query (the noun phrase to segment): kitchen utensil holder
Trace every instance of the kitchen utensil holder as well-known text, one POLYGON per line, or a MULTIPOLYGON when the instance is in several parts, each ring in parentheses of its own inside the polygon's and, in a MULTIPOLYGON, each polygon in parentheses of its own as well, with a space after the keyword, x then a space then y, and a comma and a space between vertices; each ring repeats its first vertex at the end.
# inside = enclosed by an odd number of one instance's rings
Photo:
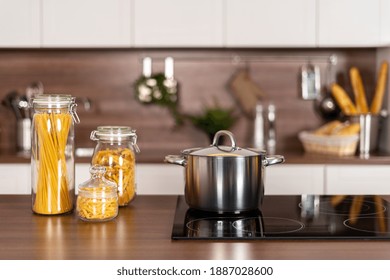
POLYGON ((31 119, 29 118, 25 118, 17 120, 17 147, 18 153, 29 154, 31 151, 31 119))
POLYGON ((363 158, 367 158, 374 152, 378 151, 379 141, 379 136, 381 123, 383 116, 379 114, 378 115, 374 114, 358 114, 360 115, 351 116, 350 119, 351 122, 360 124, 360 128, 358 150, 358 155, 363 158))

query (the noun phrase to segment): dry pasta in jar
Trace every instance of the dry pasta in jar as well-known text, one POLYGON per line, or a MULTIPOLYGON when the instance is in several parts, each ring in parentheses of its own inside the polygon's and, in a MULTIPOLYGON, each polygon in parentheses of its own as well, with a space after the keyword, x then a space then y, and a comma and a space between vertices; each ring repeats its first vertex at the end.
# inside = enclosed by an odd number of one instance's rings
POLYGON ((98 141, 92 159, 92 164, 102 165, 106 168, 105 178, 116 183, 118 187, 118 194, 119 206, 126 206, 136 197, 136 181, 135 174, 136 162, 135 153, 140 151, 136 143, 136 132, 129 127, 117 126, 101 126, 91 133, 91 139, 98 141))
POLYGON ((117 186, 115 183, 104 178, 104 174, 106 170, 105 167, 95 165, 90 168, 91 179, 79 185, 78 190, 78 195, 76 205, 77 216, 84 221, 107 221, 115 218, 118 214, 118 199, 117 186))
POLYGON ((68 95, 43 94, 39 95, 32 99, 33 110, 31 152, 31 160, 32 176, 31 180, 32 190, 32 211, 37 214, 48 215, 54 215, 72 212, 74 205, 74 133, 74 123, 78 123, 79 119, 75 110, 75 98, 68 95))

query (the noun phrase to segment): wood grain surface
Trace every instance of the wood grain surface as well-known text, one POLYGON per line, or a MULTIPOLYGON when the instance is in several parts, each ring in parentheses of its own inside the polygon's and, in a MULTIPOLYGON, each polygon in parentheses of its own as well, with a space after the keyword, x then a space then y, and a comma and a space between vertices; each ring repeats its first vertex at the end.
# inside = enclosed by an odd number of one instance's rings
MULTIPOLYGON (((208 137, 189 123, 182 127, 175 129, 173 119, 165 108, 143 105, 135 100, 133 85, 142 72, 142 57, 147 56, 160 58, 153 62, 153 73, 162 72, 164 68, 163 57, 172 56, 175 60, 175 76, 180 84, 179 101, 180 111, 189 114, 200 114, 205 106, 213 106, 216 100, 221 107, 236 108, 239 118, 232 130, 237 138, 237 144, 242 147, 249 147, 253 145, 253 120, 243 115, 227 83, 237 71, 248 65, 251 78, 267 96, 267 102, 271 100, 275 104, 277 112, 276 126, 277 140, 277 150, 302 151, 302 146, 297 137, 298 131, 316 128, 323 122, 315 112, 312 101, 303 101, 300 97, 300 83, 299 76, 301 67, 307 63, 310 57, 322 56, 326 57, 334 53, 338 55, 338 63, 333 72, 334 78, 352 94, 348 77, 348 69, 352 66, 359 67, 368 97, 372 94, 375 85, 376 59, 375 49, 230 49, 166 49, 160 50, 138 49, 88 49, 82 50, 50 49, 34 50, 0 50, 0 100, 13 89, 23 95, 29 83, 37 81, 43 82, 46 93, 66 93, 77 97, 79 105, 77 109, 82 123, 75 126, 75 141, 77 147, 94 147, 95 143, 89 139, 90 132, 100 125, 129 125, 136 129, 141 150, 140 158, 144 157, 144 151, 166 154, 177 153, 183 149, 209 145, 208 137), (253 58, 248 60, 248 64, 233 62, 230 58, 234 55, 253 58), (85 111, 81 101, 88 97, 92 102, 91 111, 85 111), (289 61, 282 57, 297 57, 302 59, 289 61), (262 57, 274 57, 270 60, 261 61, 262 57)), ((15 150, 16 128, 15 119, 10 110, 2 106, 0 113, 0 152, 15 150)), ((326 70, 326 63, 319 63, 323 86, 327 83, 326 70)))
POLYGON ((315 241, 311 240, 293 241, 174 241, 170 239, 176 203, 176 196, 140 196, 128 207, 120 209, 119 215, 114 221, 103 223, 92 223, 82 222, 73 214, 61 216, 44 216, 34 215, 31 211, 31 196, 1 195, 0 200, 0 260, 34 260, 67 259, 79 260, 90 259, 96 260, 103 259, 127 259, 152 260, 167 259, 172 260, 187 259, 219 259, 223 260, 232 259, 321 259, 390 259, 390 242, 386 241, 315 241))

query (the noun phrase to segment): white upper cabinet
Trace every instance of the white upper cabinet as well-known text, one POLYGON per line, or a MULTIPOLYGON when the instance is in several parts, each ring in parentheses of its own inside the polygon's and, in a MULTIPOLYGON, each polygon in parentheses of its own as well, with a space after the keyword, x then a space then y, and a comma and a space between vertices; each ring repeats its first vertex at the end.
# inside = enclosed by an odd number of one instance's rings
POLYGON ((0 47, 40 47, 40 0, 0 0, 0 47))
POLYGON ((42 47, 131 47, 131 0, 85 0, 81 1, 77 0, 42 0, 42 33, 42 47))
MULTIPOLYGON (((373 47, 382 45, 381 38, 381 16, 385 17, 389 17, 389 11, 381 11, 381 1, 384 5, 389 0, 318 0, 318 43, 320 47, 373 47)), ((383 28, 390 28, 389 26, 383 28)))
POLYGON ((163 0, 134 0, 134 46, 139 47, 223 47, 223 0, 163 0))
POLYGON ((38 47, 49 48, 54 47, 65 48, 146 47, 154 48, 181 47, 274 48, 284 48, 373 47, 390 46, 390 0, 195 0, 36 0, 0 0, 0 48, 31 48, 38 47))
POLYGON ((226 46, 231 47, 314 47, 316 44, 316 0, 296 0, 292 1, 280 0, 226 0, 226 24, 225 28, 226 38, 226 46))
POLYGON ((380 13, 381 11, 380 17, 381 23, 380 21, 381 29, 380 27, 381 33, 381 45, 383 45, 390 46, 390 0, 381 0, 380 3, 380 13))

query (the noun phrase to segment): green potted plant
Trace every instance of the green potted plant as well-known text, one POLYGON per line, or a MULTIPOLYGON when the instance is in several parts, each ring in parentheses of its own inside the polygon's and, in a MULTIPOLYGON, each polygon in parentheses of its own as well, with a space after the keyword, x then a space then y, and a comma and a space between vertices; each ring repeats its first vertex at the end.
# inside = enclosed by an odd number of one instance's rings
POLYGON ((198 115, 189 115, 185 116, 192 122, 192 124, 196 127, 206 133, 211 143, 213 140, 214 134, 220 130, 229 130, 233 126, 237 119, 236 115, 233 108, 224 108, 217 105, 209 107, 205 107, 202 113, 198 115))

